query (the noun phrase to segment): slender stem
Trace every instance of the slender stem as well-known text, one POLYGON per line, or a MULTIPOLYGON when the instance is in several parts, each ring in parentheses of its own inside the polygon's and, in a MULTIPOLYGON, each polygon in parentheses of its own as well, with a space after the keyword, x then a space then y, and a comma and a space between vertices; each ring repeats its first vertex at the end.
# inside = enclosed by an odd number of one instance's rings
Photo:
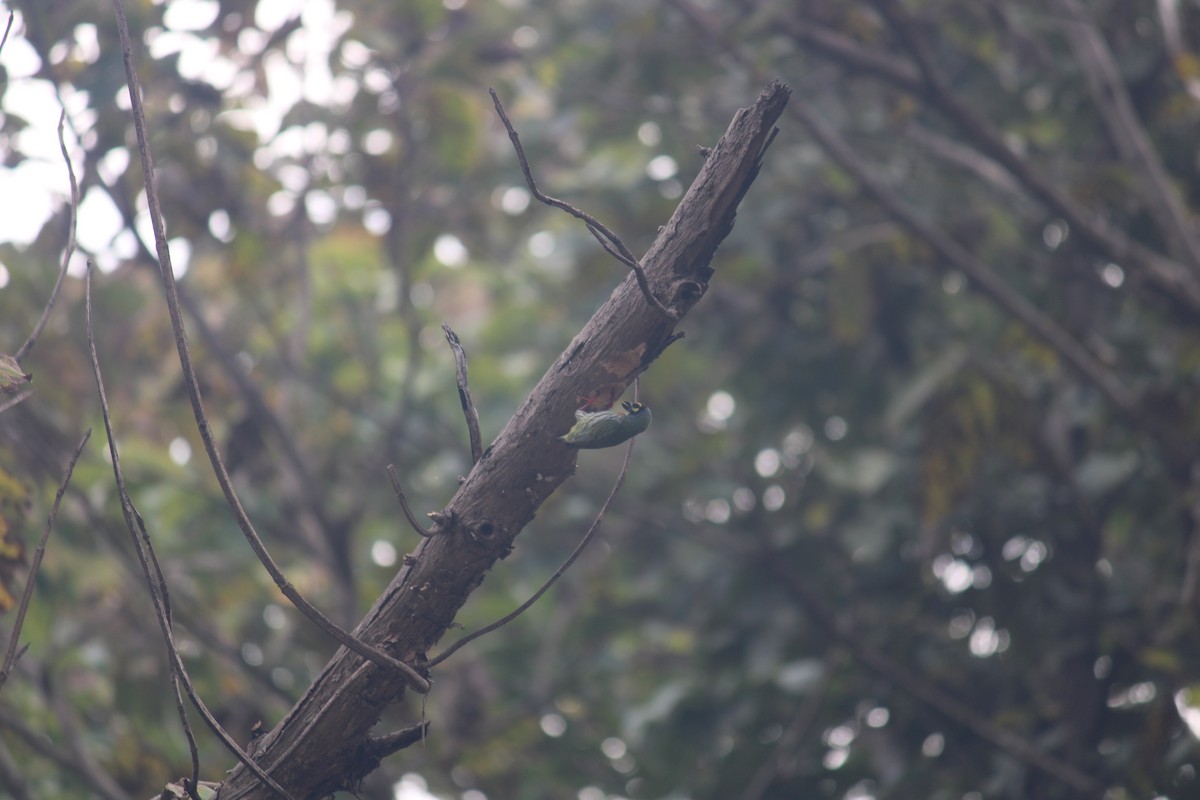
POLYGON ((387 470, 395 493, 398 499, 405 517, 408 522, 415 532, 427 539, 435 534, 423 527, 415 517, 407 501, 402 488, 397 471, 394 465, 388 465, 387 470))
POLYGON ((58 126, 58 138, 62 155, 67 167, 70 186, 68 242, 63 255, 60 269, 53 288, 37 323, 28 338, 13 357, 19 362, 30 352, 45 327, 66 275, 70 260, 76 248, 76 234, 79 197, 79 187, 72 163, 65 144, 64 129, 66 110, 62 110, 58 126))
POLYGON ((72 476, 75 465, 83 449, 91 435, 92 429, 88 428, 75 450, 69 461, 63 478, 60 483, 38 546, 32 559, 21 600, 15 615, 8 646, 0 673, 0 688, 4 685, 17 656, 17 646, 23 624, 32 596, 37 577, 49 537, 53 528, 62 499, 72 476))

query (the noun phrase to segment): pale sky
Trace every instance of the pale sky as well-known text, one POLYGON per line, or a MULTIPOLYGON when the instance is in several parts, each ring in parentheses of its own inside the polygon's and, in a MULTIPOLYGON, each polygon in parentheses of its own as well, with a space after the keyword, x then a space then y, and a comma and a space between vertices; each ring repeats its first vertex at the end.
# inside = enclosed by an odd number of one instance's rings
MULTIPOLYGON (((379 95, 391 86, 386 71, 371 64, 372 52, 360 42, 342 38, 352 25, 351 13, 336 8, 333 0, 259 0, 252 24, 240 31, 237 53, 219 54, 216 43, 197 35, 212 24, 220 10, 217 0, 172 0, 164 13, 164 27, 146 31, 139 42, 155 59, 178 53, 181 76, 213 85, 235 107, 220 114, 225 123, 256 132, 263 144, 254 155, 255 166, 278 179, 283 188, 267 199, 267 211, 286 216, 302 196, 309 216, 317 224, 332 222, 340 208, 360 213, 366 230, 380 236, 391 226, 390 216, 359 187, 348 187, 338 202, 324 190, 311 190, 309 172, 285 160, 303 160, 303 156, 347 152, 351 134, 319 123, 279 130, 285 113, 300 99, 328 107, 348 106, 360 90, 379 95), (256 95, 248 66, 261 54, 272 32, 297 17, 302 25, 288 37, 284 48, 262 57, 268 94, 256 95), (335 46, 346 65, 362 70, 359 78, 334 75, 329 68, 329 56, 335 46)), ((111 102, 126 110, 130 103, 123 87, 114 98, 91 98, 67 85, 58 98, 51 83, 33 78, 41 62, 26 40, 19 13, 0 58, 10 78, 0 110, 23 118, 30 126, 11 143, 28 158, 14 169, 0 168, 0 242, 28 245, 52 213, 68 201, 69 182, 57 139, 57 123, 63 104, 68 111, 67 148, 79 173, 85 148, 93 144, 94 106, 111 102)), ((103 188, 91 188, 78 208, 77 238, 81 249, 93 254, 98 268, 108 271, 137 251, 132 232, 122 230, 120 215, 103 188)), ((52 49, 49 57, 55 64, 67 58, 93 64, 100 54, 95 24, 77 25, 70 44, 52 49)), ((682 195, 675 158, 662 154, 647 159, 646 172, 666 198, 682 195)), ((439 236, 432 256, 448 268, 458 268, 470 259, 466 247, 451 231, 439 236)), ((525 186, 500 186, 492 199, 498 211, 514 216, 524 213, 531 200, 525 186)), ((529 237, 528 252, 542 268, 556 264, 556 234, 542 230, 529 237)), ((119 149, 108 152, 97 165, 102 178, 109 182, 123 174, 137 154, 119 149)), ((386 151, 392 144, 392 134, 384 128, 366 132, 360 145, 369 153, 386 151)), ((186 271, 192 248, 188 240, 169 239, 176 275, 186 271)), ((210 217, 210 232, 222 242, 233 239, 233 222, 223 210, 210 217)), ((638 127, 637 138, 649 151, 660 145, 661 130, 649 120, 638 127)), ((155 250, 143 196, 135 228, 150 250, 155 250)), ((537 40, 535 29, 521 24, 511 35, 517 47, 531 46, 537 40)), ((82 275, 86 257, 77 252, 70 266, 71 275, 82 275)), ((441 0, 448 9, 462 8, 468 0, 441 0)), ((0 290, 8 283, 7 268, 0 262, 0 290)), ((525 0, 501 0, 507 7, 520 8, 525 0)), ((7 143, 0 137, 0 157, 7 143)))
MULTIPOLYGON (((219 10, 217 0, 173 0, 164 15, 165 29, 148 30, 141 43, 154 58, 179 53, 179 70, 185 78, 205 81, 232 98, 245 100, 243 110, 227 112, 229 123, 256 130, 264 143, 276 135, 285 112, 301 98, 323 104, 348 100, 358 88, 335 80, 328 67, 328 54, 352 22, 348 12, 335 10, 332 0, 263 0, 257 5, 253 27, 245 30, 239 43, 246 62, 260 52, 271 33, 293 17, 301 18, 302 29, 289 37, 286 54, 271 54, 264 60, 269 90, 266 98, 249 96, 250 81, 239 73, 243 65, 217 54, 216 44, 195 34, 212 24, 219 10)), ((39 57, 24 37, 24 25, 19 11, 0 58, 10 78, 0 110, 24 119, 29 125, 11 144, 28 158, 14 168, 0 168, 0 242, 28 245, 51 215, 69 199, 69 180, 57 139, 57 123, 64 104, 69 117, 64 137, 78 173, 83 152, 75 133, 88 145, 96 115, 90 108, 97 103, 114 102, 127 109, 129 105, 124 88, 116 98, 91 98, 67 85, 59 98, 50 82, 33 78, 40 65, 39 57)), ((78 239, 80 246, 96 254, 99 268, 110 269, 136 251, 129 232, 122 234, 119 214, 103 190, 93 189, 81 199, 78 216, 78 239)), ((51 60, 73 59, 92 64, 99 54, 95 24, 80 24, 73 32, 73 46, 52 51, 51 60)), ((322 141, 297 142, 284 136, 256 158, 264 167, 283 152, 326 144, 322 141)), ((100 164, 101 175, 120 175, 129 165, 130 153, 112 150, 100 164)), ((170 242, 177 271, 185 270, 191 247, 181 239, 170 242)), ((137 229, 153 251, 152 237, 143 199, 137 229)), ((228 217, 214 221, 218 237, 227 231, 228 217)), ((77 254, 70 271, 81 275, 84 257, 77 254)), ((277 198, 274 211, 287 211, 287 197, 277 198)), ((0 289, 8 282, 7 270, 0 263, 0 289)))

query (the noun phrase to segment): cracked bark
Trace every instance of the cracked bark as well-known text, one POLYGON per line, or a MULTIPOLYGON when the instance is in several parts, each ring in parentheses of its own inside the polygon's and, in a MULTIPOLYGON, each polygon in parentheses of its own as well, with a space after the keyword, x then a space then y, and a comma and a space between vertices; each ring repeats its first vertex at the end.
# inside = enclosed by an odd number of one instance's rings
MULTIPOLYGON (((554 439, 571 426, 578 397, 622 391, 677 337, 675 326, 707 291, 715 250, 732 229, 738 204, 757 175, 763 153, 791 92, 786 85, 774 80, 751 107, 738 110, 723 138, 709 152, 697 178, 641 262, 653 293, 677 317, 672 320, 649 303, 630 272, 549 369, 466 478, 444 510, 434 515, 436 535, 420 544, 354 631, 356 636, 421 669, 427 653, 445 633, 463 604, 553 491, 574 472, 577 453, 554 439)), ((254 758, 298 799, 320 797, 336 790, 353 788, 380 763, 370 732, 386 708, 404 698, 403 680, 341 647, 284 720, 256 743, 254 758)), ((267 798, 273 794, 240 764, 223 785, 218 798, 267 798)))

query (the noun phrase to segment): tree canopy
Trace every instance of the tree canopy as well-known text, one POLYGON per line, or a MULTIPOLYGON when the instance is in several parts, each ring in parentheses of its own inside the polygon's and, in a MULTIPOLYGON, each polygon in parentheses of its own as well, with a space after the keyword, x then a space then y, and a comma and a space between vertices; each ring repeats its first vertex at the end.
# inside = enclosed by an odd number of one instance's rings
MULTIPOLYGON (((422 540, 406 523, 385 468, 392 463, 416 517, 445 509, 474 465, 444 323, 464 346, 484 447, 493 442, 588 320, 630 274, 578 220, 533 198, 488 87, 503 101, 540 189, 596 217, 643 260, 736 113, 778 77, 793 93, 705 289, 636 389, 655 414, 595 539, 540 603, 430 669, 431 691, 383 707, 376 733, 407 732, 406 745, 367 775, 356 796, 487 798, 1185 798, 1197 792, 1200 658, 1200 243, 1193 215, 1200 200, 1200 11, 1187 4, 919 0, 670 2, 127 0, 128 19, 179 297, 213 434, 247 514, 293 587, 347 631, 360 623, 422 540)), ((203 452, 159 279, 115 16, 110 2, 19 2, 0 56, 0 209, 9 220, 50 209, 0 242, 0 355, 0 457, 0 647, 5 646, 33 555, 76 445, 92 427, 57 512, 19 641, 28 647, 0 688, 0 787, 12 797, 150 797, 191 771, 163 642, 113 480, 84 322, 84 262, 93 261, 91 317, 125 481, 163 569, 183 662, 215 719, 248 751, 281 721, 332 659, 339 644, 293 608, 248 548, 203 452), (24 352, 75 240, 61 290, 34 345, 24 352)), ((541 587, 587 532, 622 467, 621 449, 586 452, 466 603, 430 657, 509 612, 541 587)), ((204 781, 222 781, 237 762, 192 714, 204 781)), ((556 409, 541 431, 548 443, 571 425, 556 409)))

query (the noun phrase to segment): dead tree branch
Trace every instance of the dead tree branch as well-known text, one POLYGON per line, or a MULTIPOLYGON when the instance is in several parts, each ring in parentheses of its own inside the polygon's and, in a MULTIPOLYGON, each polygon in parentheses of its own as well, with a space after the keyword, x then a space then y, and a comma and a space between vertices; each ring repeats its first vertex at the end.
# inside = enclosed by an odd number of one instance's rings
MULTIPOLYGON (((626 388, 678 335, 674 325, 702 298, 714 273, 711 263, 716 249, 732 229, 738 204, 758 174, 764 147, 790 96, 790 88, 774 80, 751 107, 740 110, 704 162, 694 183, 641 261, 651 291, 674 313, 669 316, 648 304, 634 274, 628 275, 548 370, 466 478, 445 509, 435 516, 437 535, 422 541, 354 632, 367 642, 387 642, 391 650, 420 663, 452 624, 456 614, 498 559, 510 552, 515 539, 544 501, 574 472, 577 453, 555 439, 572 425, 578 397, 626 388)), ((285 719, 261 740, 259 761, 277 780, 303 797, 317 797, 354 784, 375 767, 360 758, 374 726, 388 706, 402 698, 406 683, 398 676, 341 649, 285 719)), ((253 775, 236 766, 220 792, 221 799, 267 797, 253 775)))

